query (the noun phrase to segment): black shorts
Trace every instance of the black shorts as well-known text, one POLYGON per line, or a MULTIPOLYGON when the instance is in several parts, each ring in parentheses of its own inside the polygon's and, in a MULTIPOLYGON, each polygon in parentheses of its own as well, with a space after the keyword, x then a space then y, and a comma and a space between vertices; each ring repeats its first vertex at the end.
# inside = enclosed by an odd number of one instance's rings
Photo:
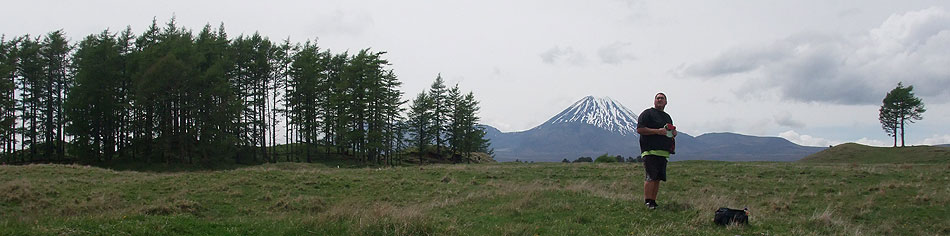
POLYGON ((646 155, 643 159, 644 166, 646 175, 646 181, 667 181, 666 175, 667 163, 668 161, 666 157, 651 155, 646 155))

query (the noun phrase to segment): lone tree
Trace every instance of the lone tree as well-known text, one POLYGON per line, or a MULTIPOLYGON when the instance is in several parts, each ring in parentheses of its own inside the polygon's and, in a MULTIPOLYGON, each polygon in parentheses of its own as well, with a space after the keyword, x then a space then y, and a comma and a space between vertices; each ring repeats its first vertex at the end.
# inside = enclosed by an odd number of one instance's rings
POLYGON ((916 97, 913 93, 913 86, 904 87, 900 82, 897 87, 889 92, 887 94, 883 100, 883 104, 879 111, 879 119, 882 124, 882 127, 889 136, 894 137, 894 147, 897 147, 897 134, 899 128, 901 143, 901 147, 904 147, 905 123, 912 123, 916 120, 922 120, 922 115, 926 110, 920 98, 916 97))

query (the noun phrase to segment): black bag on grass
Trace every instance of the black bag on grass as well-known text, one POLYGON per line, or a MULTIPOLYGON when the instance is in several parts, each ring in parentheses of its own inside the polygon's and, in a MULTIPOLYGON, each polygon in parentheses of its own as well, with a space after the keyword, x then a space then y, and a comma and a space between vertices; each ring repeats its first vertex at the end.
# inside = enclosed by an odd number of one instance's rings
POLYGON ((718 209, 715 214, 714 223, 721 225, 726 225, 734 223, 737 224, 748 224, 748 219, 747 208, 743 210, 730 209, 724 207, 718 209))

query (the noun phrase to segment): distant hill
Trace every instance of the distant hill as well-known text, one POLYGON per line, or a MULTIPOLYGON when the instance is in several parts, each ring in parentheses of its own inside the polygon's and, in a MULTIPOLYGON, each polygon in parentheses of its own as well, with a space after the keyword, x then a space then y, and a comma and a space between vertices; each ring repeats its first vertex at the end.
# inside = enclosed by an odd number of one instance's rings
MULTIPOLYGON (((637 114, 611 98, 597 98, 589 96, 578 101, 543 124, 526 131, 505 133, 485 124, 486 138, 490 139, 497 161, 509 161, 520 160, 524 161, 557 162, 565 159, 574 160, 582 156, 595 157, 603 154, 618 155, 629 157, 640 156, 639 136, 636 132, 637 114)), ((705 134, 695 137, 681 131, 676 139, 676 153, 671 160, 776 161, 795 161, 826 148, 824 147, 811 147, 801 146, 779 137, 760 137, 729 133, 715 133, 705 134)))
POLYGON ((835 146, 803 158, 800 162, 825 163, 943 163, 950 162, 950 148, 937 146, 885 147, 875 147, 852 143, 847 143, 835 146))
POLYGON ((754 136, 731 133, 708 133, 695 137, 694 143, 697 147, 687 149, 682 152, 677 154, 676 160, 713 160, 736 161, 795 161, 825 149, 827 147, 816 147, 802 146, 791 142, 781 137, 766 137, 754 136))

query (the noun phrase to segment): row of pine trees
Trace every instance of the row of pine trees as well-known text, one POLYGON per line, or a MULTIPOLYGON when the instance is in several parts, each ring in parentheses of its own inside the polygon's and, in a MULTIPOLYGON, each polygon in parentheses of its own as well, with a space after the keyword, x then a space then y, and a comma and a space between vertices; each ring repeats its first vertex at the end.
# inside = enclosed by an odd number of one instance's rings
MULTIPOLYGON (((118 159, 133 162, 192 163, 211 164, 219 162, 252 163, 286 161, 312 161, 316 158, 335 156, 369 162, 395 164, 403 159, 410 143, 419 144, 418 140, 410 140, 409 123, 404 114, 401 85, 383 57, 384 53, 365 49, 355 53, 332 53, 311 42, 293 44, 288 40, 275 42, 258 34, 229 38, 222 25, 215 31, 208 24, 197 34, 176 24, 173 18, 162 28, 155 22, 140 35, 133 34, 130 28, 118 33, 107 31, 85 37, 77 44, 69 44, 61 30, 40 37, 24 36, 0 40, 0 163, 61 162, 101 163, 118 159)), ((449 107, 456 107, 451 128, 468 132, 463 135, 440 133, 438 141, 423 140, 423 147, 434 144, 441 152, 441 137, 449 137, 452 154, 486 150, 487 142, 476 125, 477 102, 472 94, 458 95, 457 86, 438 101, 424 105, 442 107, 433 112, 445 118, 449 107)))
POLYGON ((493 150, 489 150, 489 140, 484 139, 485 133, 484 128, 478 125, 479 119, 476 114, 479 110, 478 103, 472 92, 465 94, 461 92, 457 84, 449 90, 445 85, 440 74, 427 91, 421 92, 413 101, 408 112, 408 131, 410 143, 421 156, 433 151, 426 149, 434 144, 434 155, 440 158, 449 156, 458 162, 463 156, 467 160, 471 159, 472 152, 482 152, 493 155, 493 150))

